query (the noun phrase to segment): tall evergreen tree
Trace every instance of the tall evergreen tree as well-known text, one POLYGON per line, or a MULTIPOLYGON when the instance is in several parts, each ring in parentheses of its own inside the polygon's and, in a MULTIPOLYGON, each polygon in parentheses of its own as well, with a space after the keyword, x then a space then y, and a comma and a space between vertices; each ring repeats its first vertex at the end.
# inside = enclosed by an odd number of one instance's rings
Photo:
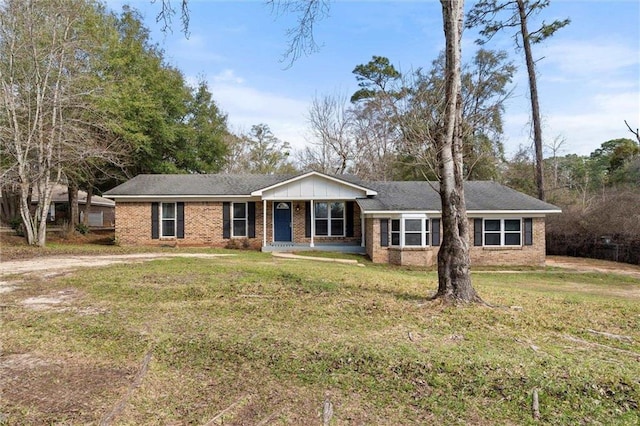
POLYGON ((570 23, 569 19, 555 20, 549 24, 543 22, 538 30, 531 30, 529 26, 531 17, 539 13, 550 4, 550 0, 480 0, 474 6, 469 14, 466 27, 481 27, 480 34, 484 37, 476 41, 480 44, 484 44, 498 32, 505 29, 516 28, 515 40, 516 46, 524 51, 529 81, 536 168, 535 178, 538 198, 542 200, 546 199, 545 192, 543 162, 543 144, 541 120, 535 63, 532 51, 532 45, 542 42, 553 35, 557 31, 570 23))

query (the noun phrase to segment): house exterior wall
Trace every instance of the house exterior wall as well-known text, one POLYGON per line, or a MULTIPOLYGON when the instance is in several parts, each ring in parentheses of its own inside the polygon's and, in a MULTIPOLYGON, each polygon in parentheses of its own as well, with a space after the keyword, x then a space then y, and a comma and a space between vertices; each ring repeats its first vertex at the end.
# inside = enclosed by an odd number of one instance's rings
POLYGON ((369 258, 375 263, 392 263, 390 257, 390 252, 388 247, 380 247, 380 219, 374 218, 366 218, 365 223, 366 232, 365 237, 366 252, 369 258))
MULTIPOLYGON (((541 217, 537 218, 533 218, 533 245, 523 245, 520 247, 479 247, 473 246, 473 241, 471 241, 470 252, 471 264, 480 266, 499 265, 515 265, 538 266, 544 266, 545 262, 546 249, 545 230, 545 218, 541 217)), ((473 232, 473 219, 470 222, 470 228, 473 232)))
POLYGON ((233 238, 227 239, 223 238, 223 202, 184 202, 185 238, 165 237, 157 239, 151 239, 151 202, 118 202, 116 210, 116 228, 115 232, 118 243, 122 245, 152 245, 195 246, 230 247, 259 249, 262 244, 263 223, 262 218, 262 203, 256 202, 256 219, 255 224, 256 238, 233 238))
MULTIPOLYGON (((263 202, 257 201, 255 215, 255 238, 239 238, 223 239, 223 202, 184 202, 184 208, 185 234, 184 238, 171 237, 167 238, 151 239, 151 202, 118 202, 116 210, 116 238, 119 244, 126 245, 146 245, 201 246, 244 248, 261 249, 263 241, 263 202)), ((305 236, 306 207, 304 201, 292 202, 293 243, 310 243, 311 238, 305 236)), ((360 207, 354 203, 353 221, 354 231, 354 237, 328 237, 314 236, 314 243, 318 244, 327 243, 351 243, 355 244, 361 241, 360 207)), ((273 201, 267 201, 266 233, 267 243, 273 242, 273 201)))
MULTIPOLYGON (((291 201, 293 230, 292 235, 293 243, 300 244, 310 244, 311 238, 306 236, 306 201, 291 201)), ((360 243, 361 239, 361 223, 360 216, 361 214, 360 207, 354 202, 354 237, 334 237, 314 236, 314 243, 320 244, 325 243, 360 243)), ((275 201, 267 201, 266 235, 268 244, 273 241, 273 209, 274 203, 280 202, 281 200, 275 201)), ((260 243, 262 243, 262 224, 263 222, 262 209, 263 202, 256 202, 256 237, 260 238, 260 243), (260 223, 259 229, 258 222, 260 223)))
MULTIPOLYGON (((473 245, 473 219, 469 219, 470 233, 470 258, 472 266, 507 265, 543 266, 545 262, 545 221, 543 217, 533 218, 533 245, 516 247, 485 247, 473 245)), ((380 247, 380 218, 366 218, 366 248, 367 254, 374 263, 389 263, 398 265, 431 267, 437 265, 437 255, 440 247, 432 246, 416 248, 380 247)))

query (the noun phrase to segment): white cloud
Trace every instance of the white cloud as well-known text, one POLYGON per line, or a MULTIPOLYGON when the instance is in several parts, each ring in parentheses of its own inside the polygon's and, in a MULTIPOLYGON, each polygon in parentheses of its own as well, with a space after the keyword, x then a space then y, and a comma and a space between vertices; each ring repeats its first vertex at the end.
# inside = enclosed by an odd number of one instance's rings
POLYGON ((290 143, 294 149, 302 149, 305 143, 304 134, 306 130, 306 121, 305 116, 309 102, 257 89, 246 84, 244 78, 237 76, 233 70, 225 69, 219 73, 209 77, 213 97, 221 109, 227 113, 230 126, 235 131, 246 132, 254 125, 263 123, 268 125, 276 137, 290 143))
POLYGON ((564 73, 565 78, 591 78, 598 75, 610 76, 627 67, 636 66, 640 63, 640 58, 637 51, 630 44, 613 40, 599 41, 587 40, 589 41, 576 41, 555 43, 541 50, 541 54, 546 58, 542 61, 556 66, 560 72, 564 73))
POLYGON ((220 84, 231 83, 240 84, 244 83, 244 79, 240 77, 236 76, 234 70, 230 69, 225 69, 212 77, 214 84, 220 84))
MULTIPOLYGON (((581 155, 588 155, 606 141, 611 139, 632 137, 624 124, 625 118, 633 126, 640 124, 633 122, 640 117, 640 92, 632 92, 613 94, 598 94, 586 100, 581 111, 570 111, 562 108, 561 104, 554 106, 553 111, 543 116, 543 136, 545 142, 549 142, 558 136, 565 138, 566 142, 564 146, 565 153, 575 153, 581 155)), ((506 142, 508 155, 514 154, 519 145, 530 146, 532 139, 529 135, 530 130, 530 117, 528 113, 513 113, 505 115, 505 134, 509 136, 506 142)))

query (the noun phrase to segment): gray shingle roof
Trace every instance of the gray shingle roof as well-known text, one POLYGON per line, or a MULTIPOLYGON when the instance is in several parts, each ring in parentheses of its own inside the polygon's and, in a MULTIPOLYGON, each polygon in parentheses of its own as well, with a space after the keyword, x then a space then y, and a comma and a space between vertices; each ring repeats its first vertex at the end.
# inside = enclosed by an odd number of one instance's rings
POLYGON ((172 175, 164 174, 142 174, 106 192, 104 196, 178 196, 185 195, 192 196, 197 195, 208 196, 231 195, 248 195, 252 192, 290 179, 298 175, 291 175, 223 174, 178 174, 172 175))
MULTIPOLYGON (((358 200, 359 204, 364 211, 441 211, 441 203, 438 191, 439 186, 437 182, 427 182, 421 181, 399 182, 371 182, 370 187, 378 192, 378 197, 358 200)), ((560 208, 532 197, 495 182, 489 181, 469 181, 464 183, 466 207, 469 211, 500 210, 558 210, 560 208)))
MULTIPOLYGON (((131 196, 239 196, 248 196, 253 192, 283 182, 301 175, 210 174, 192 175, 147 175, 138 176, 116 187, 104 194, 108 197, 131 196)), ((437 182, 416 181, 366 182, 352 176, 333 176, 347 182, 377 191, 378 195, 374 197, 359 199, 358 203, 365 212, 378 211, 441 211, 441 206, 437 182)), ((495 182, 487 181, 467 181, 465 185, 465 194, 468 211, 507 210, 548 211, 559 211, 559 208, 495 182)))

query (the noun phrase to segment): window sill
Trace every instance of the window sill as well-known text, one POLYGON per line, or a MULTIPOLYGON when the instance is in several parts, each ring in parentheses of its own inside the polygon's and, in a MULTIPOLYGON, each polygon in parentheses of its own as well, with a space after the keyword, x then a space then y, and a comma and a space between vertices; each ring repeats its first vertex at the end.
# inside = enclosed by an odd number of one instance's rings
POLYGON ((407 246, 403 247, 395 246, 391 246, 387 248, 390 250, 401 251, 426 251, 433 250, 435 246, 407 246))
POLYGON ((518 251, 523 249, 523 247, 521 246, 483 246, 482 249, 488 251, 503 251, 516 250, 518 251))

